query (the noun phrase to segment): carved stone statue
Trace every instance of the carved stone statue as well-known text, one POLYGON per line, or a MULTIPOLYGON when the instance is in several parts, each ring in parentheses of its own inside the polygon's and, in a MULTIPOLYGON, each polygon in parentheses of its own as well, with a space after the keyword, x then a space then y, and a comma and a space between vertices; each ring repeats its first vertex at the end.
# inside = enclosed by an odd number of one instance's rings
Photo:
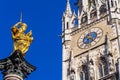
POLYGON ((104 54, 103 53, 101 49, 98 49, 98 57, 100 57, 104 54))
POLYGON ((110 72, 114 70, 114 68, 113 59, 111 53, 110 55, 109 53, 108 58, 109 70, 110 72))
POLYGON ((95 80, 94 77, 95 76, 94 73, 94 67, 92 62, 90 60, 89 68, 90 80, 95 80))
POLYGON ((73 71, 70 76, 70 80, 75 80, 75 73, 73 71))
POLYGON ((30 45, 33 40, 32 33, 32 31, 30 31, 26 34, 25 35, 25 31, 27 27, 27 25, 25 23, 19 22, 17 23, 13 26, 11 30, 12 30, 12 36, 14 43, 14 50, 20 50, 21 51, 23 56, 24 56, 26 52, 27 52, 30 45), (19 27, 21 28, 18 28, 19 27))

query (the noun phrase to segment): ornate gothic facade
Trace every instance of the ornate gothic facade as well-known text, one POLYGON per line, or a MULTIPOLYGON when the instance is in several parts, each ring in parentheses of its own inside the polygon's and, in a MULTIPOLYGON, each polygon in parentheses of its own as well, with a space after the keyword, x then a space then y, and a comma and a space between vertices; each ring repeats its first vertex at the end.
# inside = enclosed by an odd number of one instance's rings
POLYGON ((63 69, 62 71, 63 75, 63 79, 61 80, 120 80, 120 33, 120 0, 76 0, 78 1, 74 4, 78 7, 78 12, 77 14, 71 10, 70 2, 71 1, 67 0, 66 9, 64 13, 63 12, 62 23, 62 38, 63 56, 63 60, 62 65, 63 63, 63 69))

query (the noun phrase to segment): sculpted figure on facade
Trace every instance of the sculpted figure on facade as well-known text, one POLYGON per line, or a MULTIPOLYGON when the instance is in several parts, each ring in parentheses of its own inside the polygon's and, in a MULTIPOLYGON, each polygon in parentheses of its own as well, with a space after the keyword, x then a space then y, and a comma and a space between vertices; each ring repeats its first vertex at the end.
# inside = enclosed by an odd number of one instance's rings
POLYGON ((75 75, 73 71, 70 76, 70 80, 75 80, 75 75))
POLYGON ((89 64, 89 70, 90 80, 95 80, 94 75, 94 65, 92 59, 89 64))
POLYGON ((108 47, 107 52, 107 54, 108 58, 107 56, 108 62, 109 68, 108 68, 111 73, 114 69, 113 57, 112 44, 108 35, 108 33, 106 33, 107 45, 107 49, 108 47))
POLYGON ((114 50, 113 56, 114 55, 115 58, 118 57, 118 51, 116 47, 114 50))
POLYGON ((109 70, 111 73, 114 69, 114 65, 113 60, 112 53, 109 53, 108 56, 108 58, 109 70))
POLYGON ((98 57, 104 56, 103 55, 103 53, 101 49, 98 49, 97 53, 98 51, 98 57))

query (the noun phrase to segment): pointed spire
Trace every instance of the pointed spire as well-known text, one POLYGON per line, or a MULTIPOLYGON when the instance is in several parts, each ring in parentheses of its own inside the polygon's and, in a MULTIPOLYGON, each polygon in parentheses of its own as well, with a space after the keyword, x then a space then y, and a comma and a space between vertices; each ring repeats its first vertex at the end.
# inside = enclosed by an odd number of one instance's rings
POLYGON ((75 66, 74 65, 74 56, 73 49, 71 49, 70 54, 70 67, 71 71, 74 71, 75 66))
POLYGON ((66 9, 65 13, 68 14, 72 14, 70 3, 70 0, 67 0, 66 9))
POLYGON ((21 11, 20 18, 20 22, 22 22, 22 13, 21 11))
POLYGON ((109 38, 108 33, 106 33, 106 41, 108 52, 112 52, 112 47, 111 42, 109 38))
POLYGON ((76 16, 75 10, 74 9, 73 15, 76 16))
MULTIPOLYGON (((77 16, 74 10, 72 14, 72 19, 77 19, 76 18, 77 16)), ((75 21, 76 20, 74 20, 74 21, 75 21)))

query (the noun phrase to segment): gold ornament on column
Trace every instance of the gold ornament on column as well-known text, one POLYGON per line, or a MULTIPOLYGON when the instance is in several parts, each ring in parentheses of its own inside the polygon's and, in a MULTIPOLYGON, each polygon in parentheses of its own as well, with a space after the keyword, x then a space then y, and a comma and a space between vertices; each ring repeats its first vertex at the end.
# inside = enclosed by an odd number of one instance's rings
POLYGON ((21 14, 20 22, 18 22, 13 26, 11 30, 12 32, 12 36, 14 43, 14 52, 16 50, 20 50, 21 51, 23 56, 25 55, 25 54, 28 50, 30 45, 33 40, 32 33, 32 31, 29 31, 26 35, 25 33, 27 26, 27 24, 23 23, 22 22, 22 16, 21 14))

